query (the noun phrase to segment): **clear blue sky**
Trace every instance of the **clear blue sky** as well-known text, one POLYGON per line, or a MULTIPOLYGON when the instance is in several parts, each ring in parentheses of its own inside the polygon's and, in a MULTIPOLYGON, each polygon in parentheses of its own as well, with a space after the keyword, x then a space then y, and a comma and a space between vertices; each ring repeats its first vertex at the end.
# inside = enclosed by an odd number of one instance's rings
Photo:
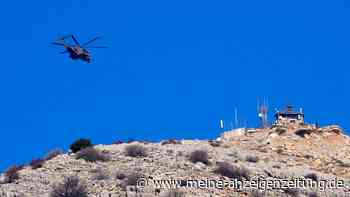
POLYGON ((42 156, 52 148, 59 147, 67 149, 70 143, 80 137, 89 137, 96 143, 110 143, 115 140, 127 138, 157 140, 164 138, 213 138, 219 135, 218 123, 221 118, 227 121, 233 120, 235 106, 237 107, 240 121, 252 126, 257 126, 256 105, 257 97, 268 97, 271 108, 292 104, 298 107, 304 107, 307 121, 312 122, 319 121, 322 125, 339 124, 349 130, 350 34, 349 22, 350 16, 350 3, 346 1, 257 1, 250 0, 242 1, 94 1, 37 1, 2 1, 0 8, 1 25, 0 36, 1 47, 0 82, 1 95, 0 100, 0 170, 12 164, 28 162, 33 158, 42 156), (66 55, 57 54, 62 49, 48 45, 58 36, 72 33, 83 42, 98 34, 105 37, 95 44, 111 46, 110 48, 94 50, 93 64, 70 60, 66 55))

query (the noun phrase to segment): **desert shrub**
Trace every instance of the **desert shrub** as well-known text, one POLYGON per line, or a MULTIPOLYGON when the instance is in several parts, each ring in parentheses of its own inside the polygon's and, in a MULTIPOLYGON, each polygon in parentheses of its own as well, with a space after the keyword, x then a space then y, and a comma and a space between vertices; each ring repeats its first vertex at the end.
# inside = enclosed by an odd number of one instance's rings
POLYGON ((193 152, 190 155, 190 156, 189 160, 194 163, 200 162, 205 164, 209 164, 208 153, 207 151, 203 150, 197 150, 193 152))
POLYGON ((126 175, 124 173, 120 172, 116 172, 116 177, 118 180, 122 180, 126 178, 126 175))
POLYGON ((37 169, 43 167, 44 164, 46 160, 44 159, 38 158, 40 159, 35 159, 31 161, 30 165, 32 169, 37 169))
POLYGON ((265 195, 265 193, 261 191, 257 190, 254 191, 250 193, 250 197, 264 197, 265 195))
POLYGON ((100 168, 98 168, 93 171, 95 174, 93 178, 96 180, 104 180, 109 179, 109 174, 108 176, 107 172, 100 168))
POLYGON ((115 145, 117 145, 125 143, 121 140, 117 140, 112 143, 115 145))
POLYGON ((161 142, 161 145, 173 144, 174 145, 181 144, 181 142, 175 139, 168 139, 170 140, 165 140, 161 142))
POLYGON ((281 135, 287 132, 287 129, 285 128, 279 127, 275 129, 275 132, 279 135, 281 135))
POLYGON ((276 152, 279 154, 282 154, 284 152, 282 148, 278 148, 276 152))
POLYGON ((303 177, 306 179, 310 179, 317 182, 318 181, 318 177, 317 174, 313 173, 308 173, 310 174, 307 174, 303 177))
POLYGON ((131 143, 137 142, 137 140, 132 139, 128 139, 127 142, 128 143, 130 144, 131 143))
POLYGON ((70 148, 73 153, 75 153, 79 151, 88 147, 91 147, 92 145, 91 141, 88 139, 80 138, 82 139, 79 139, 74 142, 70 145, 70 148))
POLYGON ((210 145, 214 147, 220 147, 222 143, 222 142, 214 140, 210 140, 208 141, 209 145, 210 145))
POLYGON ((79 178, 74 176, 70 176, 72 177, 68 177, 63 181, 64 182, 54 186, 53 189, 50 194, 50 197, 88 197, 88 192, 87 192, 85 184, 83 184, 81 183, 79 178))
POLYGON ((53 150, 52 150, 47 154, 45 158, 46 160, 50 160, 54 158, 59 155, 63 154, 63 150, 59 149, 55 149, 53 150))
POLYGON ((249 155, 248 156, 247 155, 245 159, 248 163, 249 162, 255 163, 259 161, 259 158, 256 156, 249 155))
POLYGON ((6 183, 12 183, 19 179, 19 171, 23 169, 23 166, 19 166, 15 165, 9 168, 4 172, 5 180, 6 183))
POLYGON ((227 162, 221 162, 217 164, 217 168, 213 171, 216 173, 233 179, 242 180, 243 178, 248 179, 249 179, 249 171, 246 169, 247 168, 234 166, 227 162))
POLYGON ((141 145, 137 144, 133 145, 129 145, 125 148, 125 152, 127 156, 134 157, 146 157, 147 155, 147 151, 145 147, 141 145))
POLYGON ((177 189, 173 189, 169 191, 164 195, 161 196, 165 197, 184 197, 186 196, 185 193, 177 189))
POLYGON ((88 147, 84 149, 83 149, 77 153, 76 158, 79 159, 84 159, 84 160, 89 162, 104 161, 108 161, 109 159, 108 155, 103 153, 102 153, 98 150, 93 147, 88 147))
POLYGON ((141 174, 137 173, 132 173, 128 175, 125 180, 125 184, 128 186, 137 186, 138 180, 142 178, 143 176, 141 174))
POLYGON ((304 138, 306 136, 304 135, 308 135, 313 132, 311 131, 313 130, 308 129, 300 128, 302 129, 297 129, 299 130, 295 131, 295 134, 299 136, 304 138))
POLYGON ((318 197, 319 195, 315 192, 310 192, 309 194, 308 192, 308 197, 318 197))
POLYGON ((298 197, 299 195, 299 190, 295 188, 287 188, 283 190, 284 192, 290 196, 294 197, 298 197))

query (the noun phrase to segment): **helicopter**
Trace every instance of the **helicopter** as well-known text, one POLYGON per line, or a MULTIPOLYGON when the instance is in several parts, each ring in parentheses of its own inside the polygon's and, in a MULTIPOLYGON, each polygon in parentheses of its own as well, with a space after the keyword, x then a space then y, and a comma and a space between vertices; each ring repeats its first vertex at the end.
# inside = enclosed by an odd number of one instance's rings
POLYGON ((92 57, 91 53, 86 49, 90 48, 88 49, 95 48, 109 48, 105 46, 88 46, 88 45, 97 40, 101 38, 99 36, 92 39, 81 45, 75 37, 74 35, 70 35, 59 38, 56 42, 54 42, 50 43, 54 45, 63 46, 65 49, 66 50, 59 53, 62 54, 69 53, 69 57, 74 60, 78 60, 79 59, 88 63, 91 63, 92 57), (69 43, 65 42, 67 39, 71 39, 74 41, 75 45, 67 44, 69 43))

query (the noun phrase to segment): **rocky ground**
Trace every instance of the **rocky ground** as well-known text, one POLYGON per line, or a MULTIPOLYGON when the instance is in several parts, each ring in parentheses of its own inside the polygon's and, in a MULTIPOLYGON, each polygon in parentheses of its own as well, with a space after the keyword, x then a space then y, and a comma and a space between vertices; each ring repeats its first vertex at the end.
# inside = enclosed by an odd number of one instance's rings
MULTIPOLYGON (((108 156, 110 160, 93 162, 77 159, 75 154, 63 154, 46 161, 41 167, 34 169, 29 165, 20 170, 18 179, 11 183, 1 182, 0 187, 0 197, 11 196, 48 197, 53 187, 71 175, 78 176, 86 186, 90 197, 107 196, 189 196, 300 196, 350 196, 350 190, 345 187, 323 190, 315 188, 281 189, 276 188, 268 191, 259 191, 247 188, 239 190, 230 186, 222 187, 206 186, 186 187, 189 183, 185 180, 203 180, 230 181, 230 178, 217 172, 218 167, 225 162, 245 172, 247 180, 268 180, 285 179, 292 180, 310 177, 319 181, 337 179, 349 187, 350 183, 350 140, 339 126, 332 126, 317 128, 305 125, 301 127, 293 128, 247 129, 240 129, 223 133, 218 139, 213 141, 203 140, 188 140, 153 143, 143 142, 121 143, 110 145, 94 145, 95 149, 108 156), (143 188, 129 187, 127 179, 133 174, 141 175, 148 180, 148 184, 143 188), (139 157, 126 156, 126 147, 137 144, 145 148, 147 155, 139 157), (209 163, 195 162, 190 161, 192 152, 202 150, 208 153, 209 163), (165 184, 159 189, 152 180, 179 180, 181 187, 169 189, 165 184)), ((4 173, 1 180, 4 180, 4 173)))

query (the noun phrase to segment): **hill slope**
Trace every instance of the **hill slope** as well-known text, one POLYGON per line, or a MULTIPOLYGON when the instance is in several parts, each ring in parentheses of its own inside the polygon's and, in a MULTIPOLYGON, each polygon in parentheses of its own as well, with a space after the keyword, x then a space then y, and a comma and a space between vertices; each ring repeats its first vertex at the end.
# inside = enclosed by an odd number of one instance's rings
POLYGON ((40 197, 49 196, 54 187, 63 182, 66 177, 77 176, 86 186, 89 196, 287 196, 340 196, 350 196, 347 188, 341 187, 337 189, 323 191, 319 188, 276 188, 267 192, 255 191, 256 186, 251 183, 250 188, 234 189, 230 178, 238 178, 238 180, 294 180, 305 177, 325 183, 336 178, 340 182, 349 186, 350 174, 350 140, 339 126, 330 126, 322 128, 313 128, 305 126, 301 128, 239 129, 223 133, 217 141, 191 140, 176 141, 172 140, 155 143, 142 142, 124 143, 109 145, 95 145, 94 149, 100 154, 107 155, 108 159, 92 162, 77 158, 77 154, 62 154, 46 161, 36 169, 26 166, 18 172, 19 177, 10 183, 5 183, 5 174, 2 175, 0 187, 0 196, 17 196, 40 197), (143 188, 131 187, 140 176, 148 180, 148 185, 143 188), (127 147, 136 146, 142 149, 131 154, 127 147), (177 185, 182 187, 178 189, 168 189, 177 185), (157 181, 163 181, 160 189, 157 181), (175 183, 165 181, 178 180, 175 183), (205 153, 209 153, 207 162, 206 157, 205 153), (229 185, 222 186, 224 182, 229 185))

